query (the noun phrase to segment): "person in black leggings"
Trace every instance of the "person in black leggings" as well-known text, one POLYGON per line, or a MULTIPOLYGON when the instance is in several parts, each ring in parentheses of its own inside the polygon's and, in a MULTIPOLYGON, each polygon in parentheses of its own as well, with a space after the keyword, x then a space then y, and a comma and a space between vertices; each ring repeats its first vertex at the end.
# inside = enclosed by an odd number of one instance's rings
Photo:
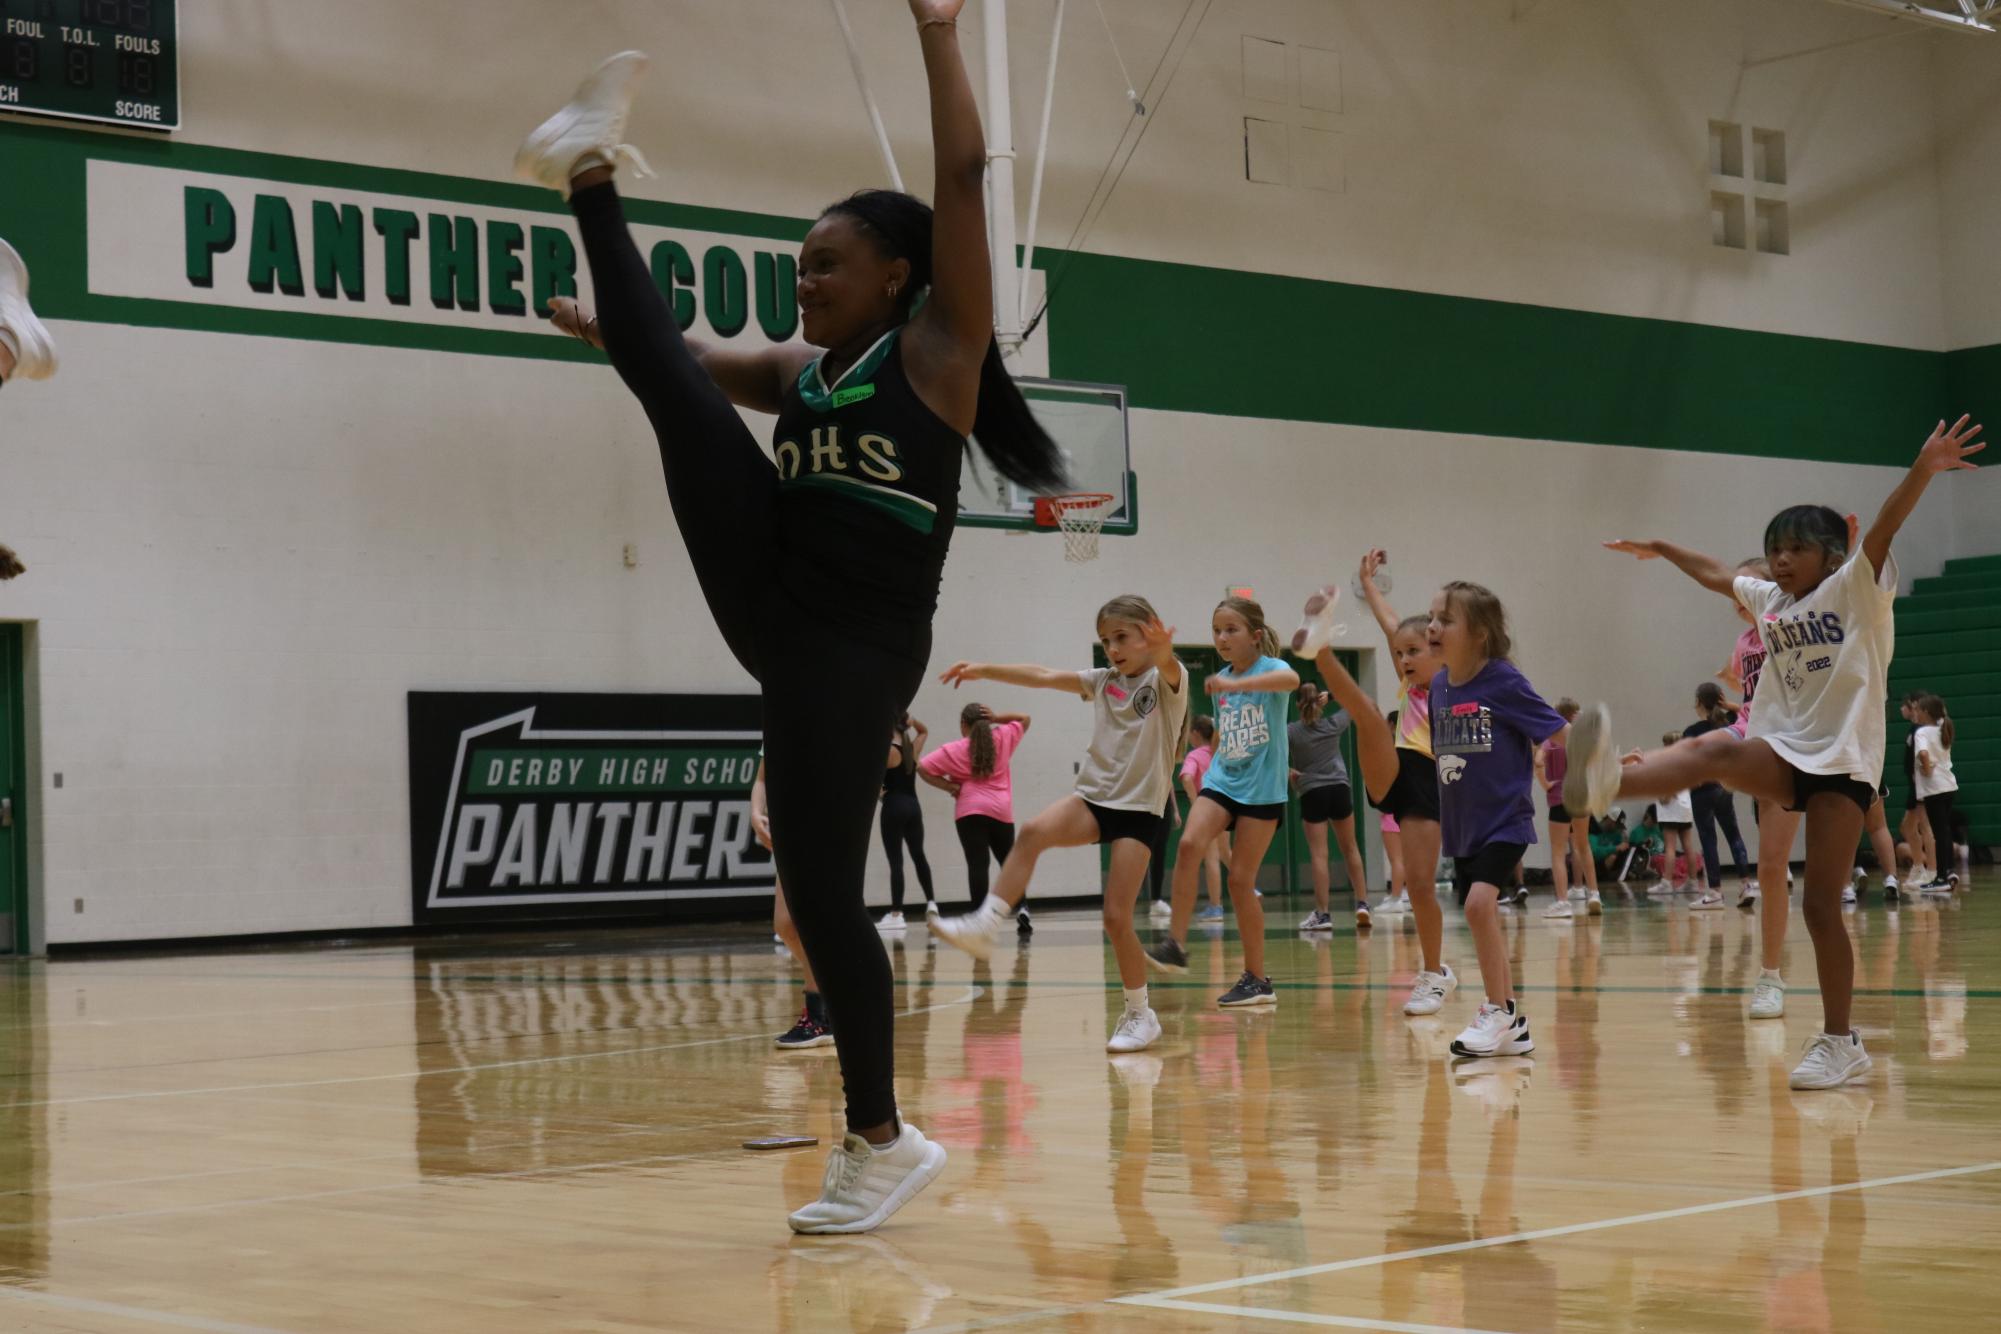
POLYGON ((984 194, 985 144, 955 29, 963 0, 911 0, 931 95, 936 210, 900 193, 867 190, 827 208, 802 243, 797 280, 804 344, 738 349, 688 343, 629 232, 611 172, 637 155, 621 143, 639 53, 612 58, 520 150, 517 172, 569 194, 600 307, 593 317, 570 302, 550 303, 558 325, 602 347, 654 426, 670 503, 700 586, 725 645, 761 687, 772 824, 786 832, 775 852, 787 902, 837 1025, 848 1134, 833 1151, 821 1198, 789 1217, 795 1232, 863 1232, 876 1227, 942 1171, 944 1150, 897 1117, 893 1063, 893 973, 863 899, 868 841, 883 773, 884 739, 913 696, 927 664, 942 568, 954 528, 965 438, 973 432, 999 473, 1036 492, 1063 489, 1061 456, 1004 370, 995 344, 984 194), (778 415, 772 456, 765 456, 736 413, 737 406, 778 415))
MULTIPOLYGON (((1735 874, 1742 880, 1748 875, 1749 857, 1742 838, 1731 792, 1719 783, 1707 782, 1690 790, 1694 821, 1704 860, 1709 892, 1698 901, 1697 907, 1707 907, 1720 900, 1723 870, 1718 853, 1718 829, 1719 825, 1734 859, 1735 874)), ((1704 682, 1696 689, 1695 706, 1697 721, 1684 729, 1680 736, 1688 740, 1729 727, 1737 713, 1725 703, 1721 690, 1714 683, 1704 682)))
POLYGON ((907 846, 928 913, 937 911, 932 875, 925 852, 922 810, 916 792, 917 762, 929 730, 905 713, 892 737, 884 781, 879 828, 890 874, 891 910, 877 923, 883 930, 901 930, 906 924, 902 910, 905 890, 904 851, 907 846))

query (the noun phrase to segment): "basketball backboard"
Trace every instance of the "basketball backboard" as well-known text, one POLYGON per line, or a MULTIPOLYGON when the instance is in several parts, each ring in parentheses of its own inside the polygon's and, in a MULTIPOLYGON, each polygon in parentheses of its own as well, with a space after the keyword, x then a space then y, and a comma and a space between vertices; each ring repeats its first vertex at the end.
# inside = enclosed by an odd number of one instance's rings
MULTIPOLYGON (((1133 535, 1137 526, 1137 491, 1131 467, 1125 390, 1120 386, 1020 377, 1016 380, 1036 417, 1063 449, 1073 491, 1104 493, 1114 497, 1102 532, 1112 535, 1133 535)), ((1034 495, 1010 483, 974 448, 967 451, 961 485, 959 525, 1035 532, 1034 495)))

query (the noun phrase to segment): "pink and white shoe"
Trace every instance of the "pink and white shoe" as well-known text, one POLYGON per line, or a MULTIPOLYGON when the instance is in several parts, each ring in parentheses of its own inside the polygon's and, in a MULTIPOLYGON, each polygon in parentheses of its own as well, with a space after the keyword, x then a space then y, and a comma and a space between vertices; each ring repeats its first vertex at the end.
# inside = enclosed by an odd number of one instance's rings
POLYGON ((1302 622, 1291 638, 1290 650, 1296 657, 1312 658, 1343 630, 1334 620, 1340 596, 1339 586, 1329 585, 1319 589, 1309 597, 1305 605, 1302 622))

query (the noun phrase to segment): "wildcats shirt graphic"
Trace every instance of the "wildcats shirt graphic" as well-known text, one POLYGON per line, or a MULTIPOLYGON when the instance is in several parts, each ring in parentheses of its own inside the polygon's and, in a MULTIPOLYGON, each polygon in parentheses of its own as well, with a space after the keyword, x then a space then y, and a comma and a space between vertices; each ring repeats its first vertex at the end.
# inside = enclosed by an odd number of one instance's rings
MULTIPOLYGON (((1455 704, 1446 712, 1432 712, 1434 754, 1442 758, 1449 755, 1482 754, 1492 752, 1494 740, 1494 720, 1492 710, 1485 704, 1471 701, 1455 704)), ((1445 767, 1441 761, 1441 778, 1445 767)), ((1464 768, 1463 760, 1457 768, 1464 768)))
POLYGON ((634 906, 675 900, 767 896, 775 886, 774 865, 751 831, 749 797, 761 751, 756 699, 706 696, 496 695, 413 692, 410 697, 413 907, 420 922, 476 913, 487 917, 558 916, 633 911, 634 906))

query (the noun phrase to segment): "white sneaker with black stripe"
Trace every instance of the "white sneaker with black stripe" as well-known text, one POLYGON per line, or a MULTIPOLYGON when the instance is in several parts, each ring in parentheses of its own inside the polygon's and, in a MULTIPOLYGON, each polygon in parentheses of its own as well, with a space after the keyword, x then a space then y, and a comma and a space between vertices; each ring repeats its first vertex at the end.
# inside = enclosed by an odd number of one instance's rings
POLYGON ((1526 1055, 1535 1049, 1524 1014, 1483 1001, 1472 1022, 1451 1043, 1451 1054, 1463 1058, 1477 1058, 1526 1055))
POLYGON ((1800 1090, 1836 1088, 1868 1075, 1874 1064, 1856 1034, 1835 1035, 1822 1032, 1810 1039, 1799 1065, 1791 1072, 1789 1083, 1791 1088, 1800 1090))
POLYGON ((1403 1007, 1403 1013, 1408 1016, 1424 1016, 1438 1013, 1447 999, 1457 988, 1458 980, 1448 965, 1442 964, 1439 972, 1420 971, 1414 979, 1411 991, 1403 1007))

